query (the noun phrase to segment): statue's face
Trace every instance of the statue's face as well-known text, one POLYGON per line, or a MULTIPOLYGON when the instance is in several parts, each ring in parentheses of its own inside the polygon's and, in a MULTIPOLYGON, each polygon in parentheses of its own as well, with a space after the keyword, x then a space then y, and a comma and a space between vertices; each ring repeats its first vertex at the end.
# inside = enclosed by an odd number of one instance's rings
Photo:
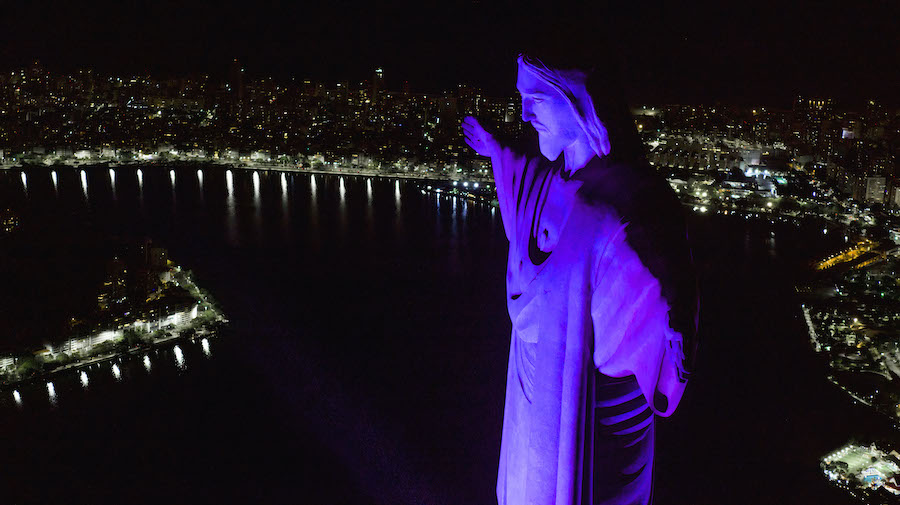
POLYGON ((530 123, 538 133, 541 153, 549 160, 556 160, 565 148, 575 142, 579 137, 584 135, 568 102, 559 92, 537 76, 520 63, 518 67, 518 73, 516 86, 522 98, 522 120, 530 123))

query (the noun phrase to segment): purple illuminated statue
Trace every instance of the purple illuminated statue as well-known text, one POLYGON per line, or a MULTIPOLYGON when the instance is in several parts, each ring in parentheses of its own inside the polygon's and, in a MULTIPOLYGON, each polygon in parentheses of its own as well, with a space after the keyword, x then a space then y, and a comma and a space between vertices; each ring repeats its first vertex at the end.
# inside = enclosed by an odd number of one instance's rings
POLYGON ((645 504, 651 501, 652 489, 655 416, 670 416, 682 398, 696 345, 697 290, 681 206, 668 184, 647 165, 629 111, 602 68, 527 53, 519 56, 517 86, 522 98, 522 118, 537 131, 538 143, 501 141, 470 116, 462 124, 467 143, 479 154, 491 158, 504 228, 510 244, 507 271, 507 303, 512 325, 497 493, 500 505, 645 504))

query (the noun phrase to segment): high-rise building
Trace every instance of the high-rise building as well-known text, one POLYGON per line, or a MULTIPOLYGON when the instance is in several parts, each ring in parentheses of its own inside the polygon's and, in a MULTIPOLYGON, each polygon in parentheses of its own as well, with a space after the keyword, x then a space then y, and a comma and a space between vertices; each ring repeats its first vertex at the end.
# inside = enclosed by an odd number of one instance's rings
POLYGON ((886 178, 881 176, 863 176, 858 178, 853 197, 856 199, 871 203, 882 203, 885 201, 886 189, 886 178))
POLYGON ((241 65, 237 58, 234 58, 230 66, 229 75, 229 97, 233 107, 232 112, 238 114, 242 112, 246 94, 245 70, 241 65))
POLYGON ((823 140, 822 131, 823 122, 832 119, 834 114, 834 107, 833 100, 829 98, 811 98, 799 96, 794 103, 794 110, 795 120, 799 121, 802 125, 801 136, 801 140, 806 144, 814 148, 819 148, 823 140))
POLYGON ((900 207, 900 187, 895 186, 892 190, 892 194, 891 203, 894 207, 900 207))
POLYGON ((375 104, 380 103, 380 99, 381 95, 385 90, 384 75, 383 69, 379 67, 375 69, 374 75, 372 79, 371 90, 371 96, 370 100, 375 104))

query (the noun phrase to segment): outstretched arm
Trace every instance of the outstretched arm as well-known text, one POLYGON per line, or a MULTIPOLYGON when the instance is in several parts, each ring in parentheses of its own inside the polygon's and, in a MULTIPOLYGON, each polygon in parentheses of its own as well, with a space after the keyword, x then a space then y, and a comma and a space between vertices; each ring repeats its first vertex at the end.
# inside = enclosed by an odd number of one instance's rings
POLYGON ((462 123, 462 127, 466 143, 479 155, 493 158, 498 152, 500 148, 499 142, 495 139, 493 135, 486 131, 480 124, 477 119, 471 116, 466 116, 462 123))
POLYGON ((514 238, 514 230, 513 225, 515 221, 516 185, 521 183, 520 179, 524 171, 526 160, 524 156, 520 155, 505 147, 473 117, 467 116, 462 123, 462 127, 466 143, 477 153, 482 156, 490 157, 492 166, 499 204, 506 234, 509 239, 514 238))

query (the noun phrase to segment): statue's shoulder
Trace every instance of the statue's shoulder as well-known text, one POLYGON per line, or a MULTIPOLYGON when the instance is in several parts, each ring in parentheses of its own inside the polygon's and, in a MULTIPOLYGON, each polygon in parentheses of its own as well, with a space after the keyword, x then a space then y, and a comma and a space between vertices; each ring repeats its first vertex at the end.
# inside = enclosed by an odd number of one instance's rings
POLYGON ((584 183, 579 195, 585 207, 597 209, 597 219, 602 220, 602 216, 612 213, 618 220, 621 232, 614 241, 616 245, 627 246, 660 284, 663 296, 670 305, 670 326, 685 337, 686 353, 692 355, 696 344, 697 285, 688 236, 686 216, 679 199, 666 180, 644 162, 599 164, 582 176, 584 183))

